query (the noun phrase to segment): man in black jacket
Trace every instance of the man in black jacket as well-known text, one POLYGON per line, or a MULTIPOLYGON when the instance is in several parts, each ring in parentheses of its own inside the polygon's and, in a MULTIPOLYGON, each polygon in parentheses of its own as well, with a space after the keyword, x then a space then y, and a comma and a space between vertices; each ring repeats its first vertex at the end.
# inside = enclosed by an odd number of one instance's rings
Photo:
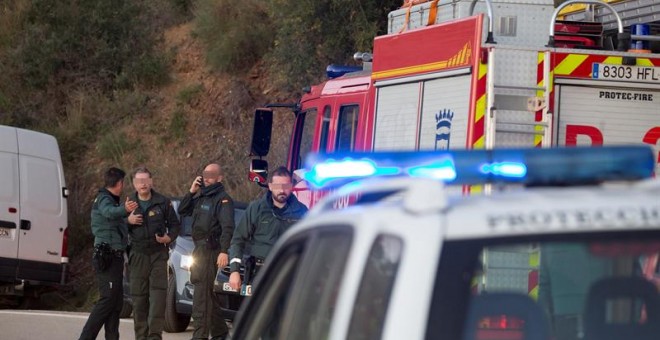
POLYGON ((192 236, 195 246, 193 253, 193 261, 190 278, 195 287, 192 316, 194 321, 194 328, 193 339, 208 339, 209 333, 212 339, 224 339, 229 332, 220 309, 221 305, 221 299, 212 292, 217 269, 228 265, 228 252, 234 227, 234 204, 232 199, 226 192, 222 184, 223 175, 219 164, 210 164, 205 167, 203 175, 195 178, 188 193, 184 196, 179 207, 179 213, 183 216, 192 215, 192 236))
POLYGON ((162 339, 168 279, 167 270, 167 262, 169 255, 169 244, 177 238, 180 228, 180 224, 170 200, 164 196, 153 190, 152 175, 146 167, 139 167, 133 172, 133 186, 136 191, 129 196, 130 200, 138 203, 138 207, 128 216, 130 248, 129 259, 129 267, 130 289, 133 305, 135 340, 162 339))

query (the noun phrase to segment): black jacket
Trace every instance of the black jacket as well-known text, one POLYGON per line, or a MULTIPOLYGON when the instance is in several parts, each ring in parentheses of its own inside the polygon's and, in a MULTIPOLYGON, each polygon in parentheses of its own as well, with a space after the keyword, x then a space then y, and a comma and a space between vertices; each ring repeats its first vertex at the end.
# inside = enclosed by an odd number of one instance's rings
POLYGON ((221 253, 228 253, 231 239, 234 228, 234 204, 232 198, 225 192, 224 187, 221 183, 217 183, 203 188, 195 195, 188 193, 183 197, 178 210, 181 216, 193 216, 192 229, 192 237, 194 241, 206 240, 211 233, 220 233, 219 244, 221 253))

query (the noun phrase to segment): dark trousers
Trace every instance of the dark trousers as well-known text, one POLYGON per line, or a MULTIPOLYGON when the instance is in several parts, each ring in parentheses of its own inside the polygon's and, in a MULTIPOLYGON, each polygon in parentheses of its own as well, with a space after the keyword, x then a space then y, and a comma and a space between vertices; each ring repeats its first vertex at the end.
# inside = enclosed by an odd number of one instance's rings
POLYGON ((218 338, 224 336, 228 333, 228 329, 221 311, 222 301, 223 298, 213 292, 213 286, 217 270, 217 258, 219 254, 219 250, 208 250, 205 244, 197 244, 193 252, 194 261, 191 270, 191 283, 194 284, 193 305, 192 315, 194 323, 194 328, 193 339, 208 339, 209 334, 213 338, 218 338))
POLYGON ((123 272, 124 258, 123 257, 114 257, 109 267, 103 272, 96 271, 99 293, 100 297, 89 316, 80 336, 79 340, 95 340, 102 326, 104 327, 106 340, 113 340, 119 339, 119 317, 123 303, 123 272))
POLYGON ((168 256, 167 247, 162 250, 152 254, 142 254, 138 250, 134 250, 130 253, 129 260, 130 292, 132 297, 134 322, 135 340, 145 340, 162 339, 162 334, 164 326, 164 320, 166 297, 166 291, 168 282, 167 271, 167 262, 168 256))

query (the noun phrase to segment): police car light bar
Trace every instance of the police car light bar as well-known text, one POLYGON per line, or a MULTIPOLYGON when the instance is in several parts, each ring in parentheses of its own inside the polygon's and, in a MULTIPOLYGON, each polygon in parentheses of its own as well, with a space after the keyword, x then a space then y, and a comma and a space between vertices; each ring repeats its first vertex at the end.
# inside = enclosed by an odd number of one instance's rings
POLYGON ((353 180, 377 176, 382 177, 402 176, 431 178, 455 185, 471 185, 493 183, 513 183, 542 186, 555 185, 580 185, 595 184, 609 180, 635 180, 652 177, 655 165, 654 155, 650 146, 634 146, 582 147, 544 149, 511 149, 436 151, 330 154, 311 154, 307 159, 307 171, 303 177, 315 188, 337 187, 353 180))

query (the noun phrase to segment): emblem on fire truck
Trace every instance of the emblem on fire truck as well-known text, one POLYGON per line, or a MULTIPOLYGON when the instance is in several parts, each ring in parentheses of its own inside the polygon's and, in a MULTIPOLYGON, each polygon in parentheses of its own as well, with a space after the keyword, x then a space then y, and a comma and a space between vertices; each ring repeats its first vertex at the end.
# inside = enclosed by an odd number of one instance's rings
POLYGON ((436 123, 435 146, 435 150, 445 150, 449 149, 449 144, 450 140, 451 132, 452 121, 454 116, 454 112, 448 109, 442 109, 435 115, 436 123))

